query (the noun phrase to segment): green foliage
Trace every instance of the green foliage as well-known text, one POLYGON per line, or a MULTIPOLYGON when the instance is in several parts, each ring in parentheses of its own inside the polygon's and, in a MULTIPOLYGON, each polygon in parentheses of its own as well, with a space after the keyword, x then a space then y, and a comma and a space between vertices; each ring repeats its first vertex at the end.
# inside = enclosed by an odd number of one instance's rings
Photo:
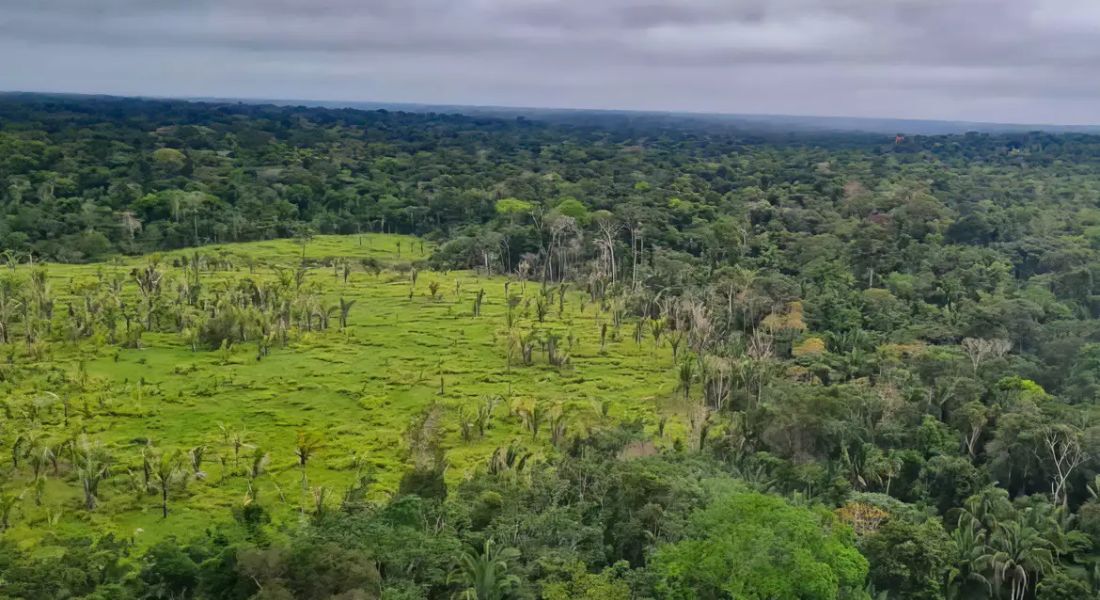
POLYGON ((626 567, 625 563, 616 564, 596 574, 586 572, 583 565, 578 563, 568 575, 568 581, 548 583, 542 590, 542 597, 546 600, 628 600, 632 597, 630 585, 623 578, 626 567))
POLYGON ((459 557, 454 578, 463 587, 462 596, 471 600, 503 600, 511 595, 512 590, 519 585, 519 578, 510 573, 511 565, 520 555, 515 548, 501 548, 490 539, 485 541, 481 548, 468 550, 459 557))
POLYGON ((166 148, 159 148, 152 153, 152 158, 157 165, 173 173, 182 170, 186 162, 186 156, 177 149, 164 147, 166 148))
POLYGON ((532 203, 514 198, 506 198, 497 201, 495 205, 495 209, 498 214, 513 217, 530 213, 534 207, 532 203))
POLYGON ((587 224, 590 218, 589 212, 586 206, 581 202, 575 198, 571 197, 565 197, 555 206, 555 210, 562 215, 572 218, 578 223, 582 225, 587 224))
MULTIPOLYGON (((58 322, 73 322, 79 334, 60 328, 39 338, 50 353, 51 371, 38 371, 24 337, 22 310, 12 312, 11 341, 0 348, 15 353, 5 372, 8 417, 0 406, 0 446, 14 477, 0 481, 0 499, 11 495, 10 534, 20 540, 41 540, 54 526, 96 533, 144 531, 137 539, 144 547, 172 534, 182 539, 204 524, 206 512, 257 497, 274 521, 285 522, 315 508, 310 488, 325 487, 335 500, 371 466, 376 493, 409 492, 441 499, 447 487, 527 428, 502 397, 543 400, 537 451, 603 419, 586 401, 571 402, 567 410, 554 407, 577 387, 620 407, 656 422, 657 403, 638 404, 630 400, 671 386, 669 349, 610 343, 604 355, 617 363, 586 370, 584 384, 534 351, 530 366, 514 367, 506 380, 493 374, 506 363, 498 332, 506 320, 506 278, 422 271, 422 281, 460 282, 458 296, 433 303, 424 294, 408 299, 401 269, 406 263, 396 258, 397 241, 416 257, 420 243, 412 238, 373 234, 361 236, 316 236, 306 248, 307 267, 375 260, 380 273, 354 267, 345 284, 342 272, 286 267, 301 260, 301 247, 292 240, 208 247, 111 264, 2 267, 21 303, 30 306, 70 303, 71 294, 85 295, 94 312, 55 310, 58 322), (438 403, 435 447, 448 453, 446 469, 432 465, 406 476, 407 467, 417 460, 401 451, 408 416, 438 403), (175 469, 166 477, 167 502, 154 472, 159 455, 171 456, 180 451, 175 469), (438 361, 425 355, 426 348, 449 358, 443 366, 447 395, 438 397, 438 361), (463 443, 456 422, 464 409, 470 414, 470 440, 463 443), (146 472, 142 453, 147 437, 156 438, 146 472), (472 318, 468 308, 484 290, 481 317, 472 318), (141 332, 141 347, 128 347, 127 319, 132 332, 141 332), (337 326, 341 299, 349 315, 343 332, 337 326), (193 465, 195 448, 203 448, 199 466, 193 465)), ((591 310, 581 311, 580 292, 566 291, 565 311, 548 310, 542 327, 559 337, 555 359, 598 347, 599 329, 591 310)), ((509 294, 534 299, 538 291, 514 284, 509 294)), ((536 319, 515 309, 514 322, 526 328, 536 319)), ((423 454, 434 462, 435 449, 423 454)))
POLYGON ((859 134, 746 132, 706 117, 543 115, 537 119, 26 95, 0 96, 0 445, 0 529, 4 597, 414 598, 491 597, 823 597, 1080 598, 1100 590, 1100 480, 1100 295, 1095 288, 1100 260, 1100 136, 1035 133, 895 138, 859 134), (838 519, 853 525, 870 565, 862 564, 838 519), (229 529, 212 532, 211 516, 230 513, 229 529))
POLYGON ((760 599, 773 598, 849 598, 861 590, 868 570, 867 560, 856 551, 852 534, 826 511, 796 507, 781 499, 754 493, 741 492, 720 497, 694 517, 686 540, 658 548, 655 558, 656 569, 661 578, 664 597, 713 599, 731 597, 760 599))
POLYGON ((441 499, 446 496, 447 491, 442 468, 430 467, 419 467, 411 470, 403 476, 398 487, 398 493, 404 495, 413 495, 429 499, 441 499))
POLYGON ((141 577, 143 582, 153 597, 173 598, 186 597, 198 587, 200 567, 175 539, 169 538, 153 546, 143 555, 141 577))
POLYGON ((1059 570, 1046 576, 1037 585, 1036 600, 1075 600, 1088 597, 1092 594, 1088 582, 1073 576, 1064 570, 1059 570))
POLYGON ((861 543, 861 550, 870 563, 870 580, 877 590, 889 590, 890 596, 905 600, 935 600, 944 597, 943 583, 948 571, 951 554, 950 541, 942 526, 933 518, 918 524, 902 519, 890 518, 874 533, 861 543))

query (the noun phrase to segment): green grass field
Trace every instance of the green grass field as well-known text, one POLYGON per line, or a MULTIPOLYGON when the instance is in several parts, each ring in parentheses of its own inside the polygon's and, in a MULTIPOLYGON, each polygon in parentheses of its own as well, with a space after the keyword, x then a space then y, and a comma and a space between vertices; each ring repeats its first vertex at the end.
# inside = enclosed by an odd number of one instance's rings
MULTIPOLYGON (((317 266, 306 280, 326 302, 355 299, 346 330, 293 331, 288 347, 275 346, 267 357, 257 361, 255 344, 244 343, 227 351, 192 350, 185 337, 171 332, 145 333, 141 349, 123 349, 91 340, 50 342, 45 355, 35 359, 16 342, 0 352, 9 358, 2 389, 9 410, 0 427, 5 452, 18 432, 34 427, 42 438, 60 440, 81 433, 109 450, 116 464, 100 491, 101 505, 92 512, 82 509, 80 484, 63 462, 57 474, 49 468, 40 506, 33 501, 27 467, 9 473, 3 490, 11 494, 27 489, 12 516, 10 535, 30 545, 50 531, 69 534, 113 532, 145 544, 168 535, 187 537, 228 516, 228 509, 243 502, 248 482, 237 470, 223 429, 241 433, 246 443, 271 452, 269 472, 258 480, 260 500, 280 519, 291 519, 314 504, 314 489, 325 487, 335 502, 360 471, 377 475, 376 495, 393 489, 407 466, 404 435, 410 423, 436 402, 441 409, 449 482, 459 481, 485 462, 495 449, 518 441, 539 453, 552 452, 547 425, 535 440, 514 410, 535 405, 564 416, 571 433, 602 422, 640 418, 654 431, 662 413, 670 416, 666 440, 683 434, 673 406, 676 378, 671 349, 647 336, 636 344, 629 323, 601 350, 601 326, 612 319, 578 291, 567 292, 562 311, 556 303, 541 324, 532 299, 515 306, 515 331, 556 331, 572 365, 557 369, 536 349, 533 365, 508 367, 506 279, 467 272, 419 272, 413 288, 407 263, 425 258, 432 248, 417 239, 371 234, 367 236, 318 236, 304 245, 293 240, 206 247, 198 251, 233 263, 202 274, 205 292, 242 277, 274 279, 274 264, 296 265, 302 257, 317 266), (162 520, 158 497, 133 490, 130 481, 141 468, 140 452, 146 440, 162 451, 207 445, 203 479, 193 479, 171 499, 169 517, 162 520), (459 425, 463 409, 473 410, 492 394, 502 396, 486 437, 463 441, 459 425), (324 444, 306 467, 309 489, 304 489, 294 449, 298 431, 316 432, 324 444), (345 284, 341 273, 323 265, 337 257, 378 259, 386 268, 378 275, 356 266, 345 284), (41 400, 43 413, 32 421, 20 410, 48 391, 67 396, 74 410, 67 427, 56 402, 41 400), (481 288, 486 292, 481 316, 472 316, 474 299, 481 288), (437 282, 437 298, 428 291, 437 282)), ((90 265, 48 265, 47 271, 59 308, 73 297, 73 285, 146 263, 144 257, 90 265)), ((510 293, 533 299, 540 293, 538 283, 511 282, 510 293)), ((194 250, 164 254, 161 265, 170 277, 184 270, 171 264, 194 250)))

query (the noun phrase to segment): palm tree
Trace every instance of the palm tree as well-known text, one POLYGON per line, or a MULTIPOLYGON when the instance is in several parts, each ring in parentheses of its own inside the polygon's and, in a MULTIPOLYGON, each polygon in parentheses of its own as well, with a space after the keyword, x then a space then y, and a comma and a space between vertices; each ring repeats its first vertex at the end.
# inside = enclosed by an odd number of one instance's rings
POLYGON ((1072 551, 1079 541, 1084 544, 1083 533, 1075 528, 1074 523, 1075 517, 1067 508, 1046 502, 1041 502, 1027 507, 1019 513, 1019 521, 1025 526, 1034 530, 1050 544, 1050 548, 1056 558, 1072 551))
POLYGON ((306 466, 309 460, 313 455, 322 445, 322 440, 319 435, 307 432, 299 431, 297 435, 297 439, 295 449, 295 455, 297 456, 302 473, 302 480, 303 488, 306 488, 306 466))
POLYGON ((164 275, 158 268, 160 259, 157 255, 153 255, 146 266, 141 269, 135 268, 131 271, 131 275, 138 285, 141 294, 143 307, 145 312, 145 330, 152 330, 152 322, 157 300, 160 294, 164 275))
POLYGON ((451 577, 466 586, 460 597, 466 600, 503 600, 519 582, 519 578, 509 572, 510 566, 509 562, 519 558, 520 552, 513 548, 501 548, 494 545, 493 539, 486 540, 480 553, 472 548, 461 555, 456 568, 451 577))
POLYGON ((875 459, 868 464, 872 477, 877 480, 879 484, 884 486, 883 491, 885 494, 889 495, 892 480, 899 475, 903 466, 901 460, 892 452, 885 454, 880 452, 875 455, 875 459))
POLYGON ((486 429, 491 428, 493 412, 497 404, 503 400, 499 395, 489 395, 483 397, 483 401, 478 407, 475 420, 475 424, 478 430, 479 437, 484 437, 486 429))
POLYGON ((947 575, 945 588, 949 599, 968 598, 974 595, 967 593, 975 583, 979 584, 987 596, 992 594, 992 584, 982 573, 981 558, 988 553, 983 534, 978 527, 967 524, 962 524, 953 531, 951 536, 952 540, 951 549, 953 556, 950 562, 952 566, 947 575))
POLYGON ((686 360, 681 363, 678 373, 679 379, 679 387, 683 390, 685 402, 690 400, 690 391, 695 376, 694 367, 694 363, 690 360, 686 360))
POLYGON ((16 317, 16 314, 23 305, 22 301, 17 296, 12 284, 5 280, 0 286, 0 342, 5 344, 11 342, 11 329, 16 317))
POLYGON ((45 267, 37 267, 31 273, 30 282, 31 296, 34 300, 33 307, 36 312, 36 316, 49 320, 52 316, 54 303, 51 297, 51 293, 48 276, 45 267))
POLYGON ((11 522, 11 518, 14 513, 15 509, 19 504, 23 497, 23 492, 18 494, 10 493, 0 494, 0 531, 6 531, 10 526, 11 522))
POLYGON ((339 300, 339 323, 341 331, 345 330, 347 326, 349 312, 356 302, 355 300, 345 300, 342 296, 339 300))
POLYGON ((295 232, 295 238, 301 247, 301 262, 304 264, 306 256, 306 246, 314 239, 314 233, 311 227, 307 226, 303 226, 295 232))
POLYGON ((476 317, 480 316, 481 310, 485 295, 485 291, 483 287, 477 292, 474 303, 473 308, 473 316, 476 317))
POLYGON ((986 553, 978 558, 978 564, 991 574, 994 588, 1000 590, 1007 586, 1010 600, 1023 600, 1034 585, 1036 578, 1054 569, 1054 557, 1050 542, 1044 538, 1034 529, 1014 520, 1001 524, 991 533, 986 553))
POLYGON ((189 457, 192 469, 197 478, 202 478, 206 476, 202 470, 202 464, 204 460, 207 447, 206 445, 200 445, 193 448, 189 452, 189 457))
POLYGON ((100 447, 95 446, 84 440, 79 451, 76 455, 76 464, 75 469, 83 490, 85 509, 94 510, 98 501, 98 488, 100 483, 109 476, 110 457, 100 447))
POLYGON ((248 486, 247 497, 249 502, 256 502, 258 495, 258 490, 256 487, 256 480, 266 472, 266 468, 270 460, 270 456, 260 447, 256 447, 253 453, 252 460, 249 466, 247 474, 248 480, 248 486))
POLYGON ((519 411, 525 425, 531 433, 533 438, 537 438, 540 427, 547 417, 547 411, 536 402, 529 408, 524 408, 519 411))
MULTIPOLYGON (((7 249, 0 253, 0 256, 10 269, 14 271, 20 260, 20 253, 11 249, 7 249)), ((33 260, 33 256, 31 256, 32 262, 33 260)))
POLYGON ((19 465, 19 460, 26 455, 26 449, 32 445, 37 436, 34 430, 23 432, 17 435, 11 446, 11 456, 13 468, 18 469, 19 465))
POLYGON ((162 518, 167 518, 169 496, 173 486, 184 481, 187 476, 187 471, 183 468, 182 453, 178 450, 171 453, 162 453, 155 462, 151 474, 150 482, 161 498, 162 518))
POLYGON ((55 464, 56 458, 55 452, 51 446, 43 440, 39 440, 30 450, 28 454, 30 462, 32 466, 32 476, 36 479, 43 474, 49 464, 55 464))
POLYGON ((34 500, 36 506, 41 506, 46 490, 47 476, 44 474, 38 476, 33 480, 34 500))
POLYGON ((155 460, 155 453, 150 440, 140 449, 140 454, 142 461, 142 489, 146 492, 150 488, 153 468, 155 460))
POLYGON ((999 523, 1007 519, 1011 514, 1013 509, 1006 490, 994 487, 987 487, 980 492, 968 498, 960 512, 958 523, 959 527, 968 526, 983 529, 987 532, 995 530, 999 523))
POLYGON ((233 449, 234 461, 234 466, 235 472, 239 467, 240 454, 242 449, 250 446, 245 440, 245 436, 244 432, 238 431, 232 431, 228 436, 229 443, 233 449))

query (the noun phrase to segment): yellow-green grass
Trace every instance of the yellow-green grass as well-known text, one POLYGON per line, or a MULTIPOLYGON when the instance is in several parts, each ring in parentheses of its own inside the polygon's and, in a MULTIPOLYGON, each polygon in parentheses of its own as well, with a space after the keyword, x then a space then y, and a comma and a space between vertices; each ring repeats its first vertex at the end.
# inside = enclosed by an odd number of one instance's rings
MULTIPOLYGON (((42 506, 35 506, 28 490, 7 534, 31 545, 49 531, 70 534, 111 532, 147 543, 171 534, 185 538, 222 519, 246 497, 246 478, 235 475, 232 457, 225 475, 218 456, 233 456, 219 426, 244 433, 247 442, 271 452, 270 472, 259 480, 259 500, 280 519, 290 519, 313 506, 315 489, 326 487, 334 504, 360 469, 377 476, 377 495, 394 489, 407 464, 404 435, 413 419, 437 402, 441 409, 449 482, 459 481, 481 466, 496 448, 517 441, 543 456, 552 451, 547 424, 534 440, 512 408, 533 404, 566 413, 570 433, 617 420, 641 418, 652 431, 674 395, 677 378, 670 349, 647 336, 640 345, 632 339, 632 324, 624 324, 619 339, 612 339, 610 318, 578 291, 567 293, 562 313, 556 304, 543 323, 537 322, 533 300, 539 293, 538 283, 511 282, 509 292, 533 299, 516 307, 515 332, 556 330, 573 363, 566 369, 553 368, 537 350, 533 366, 507 366, 506 278, 467 272, 419 272, 414 289, 403 267, 372 274, 360 267, 358 260, 371 255, 389 266, 423 259, 432 247, 401 236, 319 236, 303 244, 307 262, 347 256, 355 266, 347 283, 329 267, 316 267, 307 279, 329 303, 341 298, 356 300, 344 333, 334 325, 324 332, 294 332, 291 343, 257 362, 255 345, 249 342, 229 351, 192 351, 186 340, 176 333, 145 333, 142 349, 124 349, 91 341, 50 343, 47 354, 36 363, 22 350, 0 348, 4 356, 14 351, 16 377, 0 388, 13 407, 56 387, 59 373, 76 380, 83 361, 88 379, 86 391, 72 393, 73 416, 67 429, 56 406, 38 429, 58 441, 75 429, 107 448, 117 461, 111 478, 102 486, 100 506, 93 512, 82 510, 79 483, 64 468, 56 478, 51 472, 42 506), (138 473, 143 439, 162 451, 206 445, 205 480, 194 480, 171 500, 169 517, 162 520, 157 496, 133 492, 127 471, 138 473), (461 409, 474 410, 490 394, 504 397, 486 437, 463 442, 459 425, 461 409), (294 448, 298 431, 320 433, 325 443, 306 467, 308 490, 303 488, 294 448), (486 290, 481 316, 472 316, 474 299, 479 289, 486 290), (609 323, 607 347, 600 349, 601 324, 609 323), (439 298, 429 296, 430 282, 439 282, 439 298), (47 514, 61 510, 62 518, 51 526, 47 514), (78 413, 86 401, 91 417, 78 413)), ((286 240, 201 248, 200 253, 228 258, 233 268, 201 274, 205 290, 242 277, 273 278, 273 264, 297 264, 304 249, 300 241, 286 240)), ((72 282, 130 269, 146 260, 138 257, 96 265, 47 265, 47 271, 61 312, 72 282)), ((0 428, 5 450, 27 421, 17 413, 0 428)), ((173 261, 195 250, 165 253, 161 264, 171 278, 183 272, 173 261)), ((14 493, 31 485, 25 465, 3 488, 14 493)), ((672 414, 667 437, 683 434, 672 414)), ((242 469, 251 451, 245 448, 240 459, 242 469)))

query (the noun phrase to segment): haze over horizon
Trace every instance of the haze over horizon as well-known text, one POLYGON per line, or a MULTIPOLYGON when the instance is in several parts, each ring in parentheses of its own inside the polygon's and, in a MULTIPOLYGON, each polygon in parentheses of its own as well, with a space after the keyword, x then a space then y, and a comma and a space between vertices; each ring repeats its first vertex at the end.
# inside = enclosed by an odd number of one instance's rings
POLYGON ((1100 123, 1100 4, 1083 0, 902 0, 886 3, 863 0, 823 0, 636 2, 535 1, 520 5, 502 0, 379 0, 375 1, 199 0, 186 4, 168 1, 104 0, 92 6, 78 0, 0 1, 0 52, 14 59, 0 75, 0 88, 11 90, 153 96, 279 99, 352 103, 363 102, 949 120, 954 121, 1083 125, 1100 123))

